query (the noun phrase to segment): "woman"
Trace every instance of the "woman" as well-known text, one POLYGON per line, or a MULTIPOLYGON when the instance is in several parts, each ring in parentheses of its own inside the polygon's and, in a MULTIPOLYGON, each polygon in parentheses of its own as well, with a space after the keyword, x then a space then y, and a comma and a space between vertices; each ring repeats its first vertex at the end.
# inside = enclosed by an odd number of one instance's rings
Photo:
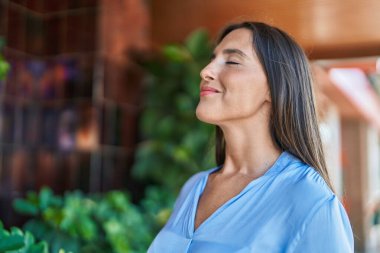
POLYGON ((212 56, 210 63, 201 71, 200 99, 196 112, 197 117, 202 121, 216 125, 216 149, 217 167, 196 174, 187 181, 177 199, 170 219, 154 240, 147 252, 154 253, 180 253, 184 252, 209 253, 239 252, 288 253, 346 253, 353 252, 353 235, 347 215, 338 198, 334 193, 327 171, 320 138, 312 88, 312 82, 307 59, 301 48, 283 31, 265 24, 256 22, 244 22, 231 25, 224 29, 212 56))

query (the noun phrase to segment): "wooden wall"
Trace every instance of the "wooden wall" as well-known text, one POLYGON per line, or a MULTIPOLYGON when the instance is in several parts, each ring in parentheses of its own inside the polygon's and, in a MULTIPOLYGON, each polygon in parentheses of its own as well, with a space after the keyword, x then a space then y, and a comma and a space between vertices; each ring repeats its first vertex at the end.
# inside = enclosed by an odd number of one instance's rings
POLYGON ((223 0, 153 0, 151 4, 152 31, 153 41, 157 44, 181 40, 192 30, 199 27, 206 27, 214 36, 226 23, 244 20, 253 20, 267 22, 283 29, 295 37, 309 53, 312 58, 331 58, 376 55, 380 54, 380 35, 379 31, 380 23, 380 0, 336 0, 332 1, 326 0, 286 0, 282 1, 274 0, 237 1, 223 0))

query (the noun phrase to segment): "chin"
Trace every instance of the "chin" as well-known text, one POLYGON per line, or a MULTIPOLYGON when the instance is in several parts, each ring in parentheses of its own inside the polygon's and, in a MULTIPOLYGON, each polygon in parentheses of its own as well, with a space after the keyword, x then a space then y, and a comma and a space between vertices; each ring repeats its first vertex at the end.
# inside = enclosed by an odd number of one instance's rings
POLYGON ((214 112, 210 112, 201 106, 197 105, 199 106, 196 109, 196 117, 201 121, 207 123, 216 125, 217 124, 218 120, 215 116, 216 113, 214 112))

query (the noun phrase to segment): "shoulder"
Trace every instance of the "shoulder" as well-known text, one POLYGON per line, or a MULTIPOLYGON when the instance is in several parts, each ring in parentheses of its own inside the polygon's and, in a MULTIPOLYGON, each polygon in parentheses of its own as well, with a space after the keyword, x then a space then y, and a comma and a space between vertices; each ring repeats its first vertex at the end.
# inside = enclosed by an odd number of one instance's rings
MULTIPOLYGON (((342 204, 339 199, 329 187, 323 178, 316 169, 310 166, 291 155, 293 162, 289 162, 276 179, 278 181, 275 188, 279 198, 287 204, 292 211, 290 217, 298 231, 293 246, 299 244, 296 249, 307 249, 306 244, 313 241, 311 238, 319 238, 323 241, 328 241, 328 238, 335 239, 329 244, 324 243, 324 247, 330 250, 315 250, 307 252, 343 252, 340 250, 336 251, 332 250, 338 244, 345 247, 350 250, 344 252, 351 252, 353 242, 352 231, 347 214, 342 204)), ((317 247, 312 242, 310 247, 317 247)))
POLYGON ((188 178, 182 187, 181 190, 180 194, 188 192, 204 177, 209 173, 209 171, 214 169, 213 167, 212 169, 201 171, 194 174, 188 178))
POLYGON ((183 185, 178 196, 179 199, 186 197, 197 184, 210 173, 214 170, 215 170, 219 167, 213 167, 213 168, 206 170, 198 172, 194 174, 188 179, 186 181, 183 185))
POLYGON ((194 192, 197 186, 202 180, 204 178, 213 170, 217 169, 217 167, 211 169, 203 171, 198 172, 192 175, 183 185, 175 201, 173 208, 173 214, 176 214, 180 207, 192 201, 192 198, 189 196, 194 196, 194 192))
POLYGON ((289 154, 288 162, 284 164, 284 167, 280 173, 276 176, 271 184, 273 198, 285 207, 290 208, 292 211, 290 216, 300 225, 308 219, 312 213, 324 206, 328 206, 329 201, 335 198, 335 194, 329 187, 323 178, 316 169, 303 162, 291 154, 289 154))
POLYGON ((304 199, 304 198, 311 199, 311 203, 315 203, 316 199, 322 199, 326 200, 331 198, 334 194, 318 171, 314 168, 303 162, 292 154, 288 153, 288 162, 284 164, 284 167, 277 177, 276 180, 279 186, 283 192, 292 197, 304 199))
POLYGON ((338 198, 334 194, 328 201, 323 201, 320 205, 313 209, 302 223, 290 244, 289 251, 293 253, 304 252, 316 253, 319 252, 341 252, 343 253, 354 252, 354 239, 350 221, 344 208, 338 198))

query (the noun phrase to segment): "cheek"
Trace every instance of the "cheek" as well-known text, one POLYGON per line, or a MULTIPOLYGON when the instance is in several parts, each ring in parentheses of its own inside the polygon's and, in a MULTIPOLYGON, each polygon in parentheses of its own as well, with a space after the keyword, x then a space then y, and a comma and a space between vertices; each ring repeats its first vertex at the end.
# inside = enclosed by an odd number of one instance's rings
POLYGON ((266 79, 261 78, 256 78, 252 76, 247 76, 243 77, 238 75, 237 77, 229 80, 228 85, 226 81, 226 93, 224 99, 226 104, 230 108, 237 112, 247 113, 250 111, 255 110, 265 101, 265 97, 268 90, 266 79))
POLYGON ((224 93, 219 96, 202 99, 200 100, 196 109, 196 115, 198 119, 204 122, 214 124, 221 123, 219 122, 240 118, 249 117, 256 113, 264 102, 266 93, 268 90, 266 79, 260 78, 254 77, 256 76, 239 73, 232 74, 232 72, 221 75, 219 79, 221 87, 223 87, 224 93))

